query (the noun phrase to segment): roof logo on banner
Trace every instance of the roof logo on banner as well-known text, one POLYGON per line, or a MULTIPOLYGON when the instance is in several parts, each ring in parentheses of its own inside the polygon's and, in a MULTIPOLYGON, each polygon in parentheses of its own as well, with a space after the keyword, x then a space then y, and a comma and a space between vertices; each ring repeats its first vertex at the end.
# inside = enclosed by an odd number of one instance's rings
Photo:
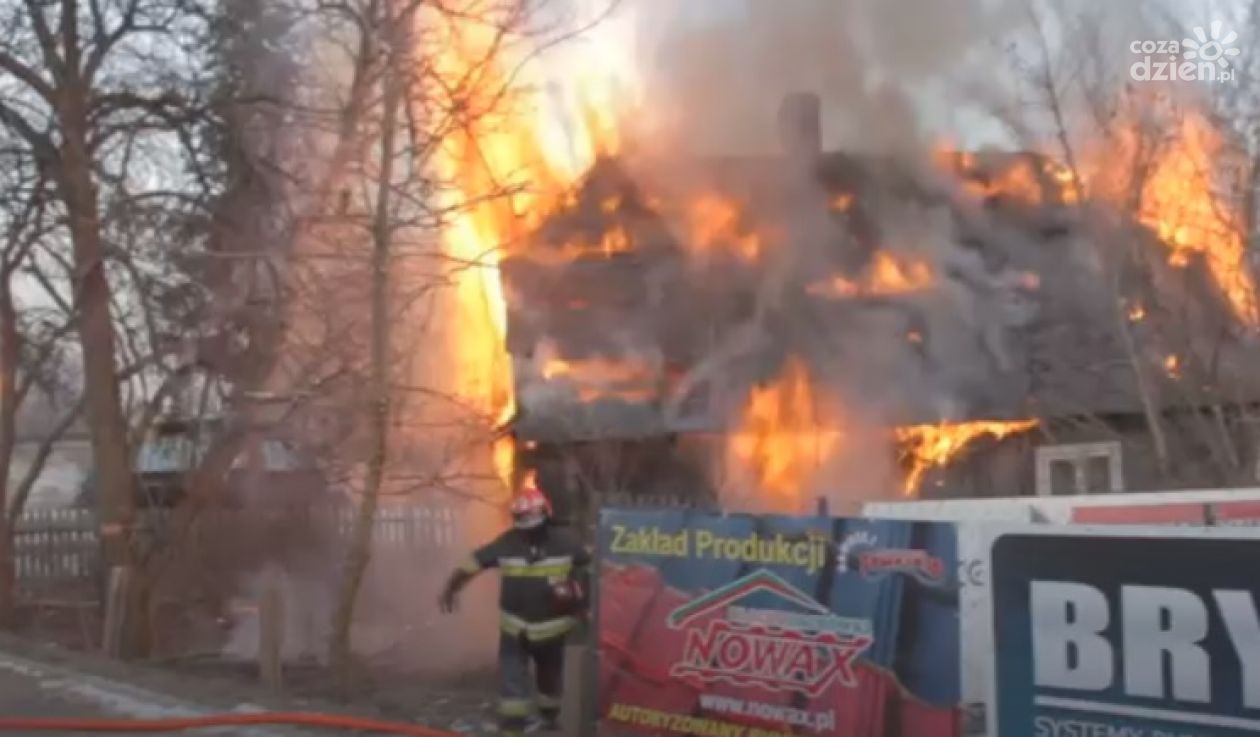
POLYGON ((870 621, 839 617, 829 609, 772 572, 762 569, 690 601, 671 613, 667 621, 672 628, 687 630, 682 658, 671 667, 671 676, 702 683, 724 682, 741 686, 753 684, 772 691, 792 690, 814 697, 821 695, 834 681, 847 688, 856 687, 855 660, 874 643, 870 621), (764 592, 806 611, 802 613, 739 606, 746 598, 764 592))
POLYGON ((670 614, 668 622, 671 627, 680 628, 701 617, 721 610, 754 593, 764 591, 770 593, 819 615, 832 615, 830 610, 771 571, 762 569, 698 597, 670 614))

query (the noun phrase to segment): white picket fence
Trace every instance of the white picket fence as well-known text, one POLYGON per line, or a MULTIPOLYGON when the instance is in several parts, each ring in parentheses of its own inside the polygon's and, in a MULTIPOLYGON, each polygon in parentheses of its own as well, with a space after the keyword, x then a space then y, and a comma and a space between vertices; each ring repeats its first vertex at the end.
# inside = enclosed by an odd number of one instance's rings
MULTIPOLYGON (((30 509, 16 521, 14 545, 16 574, 20 585, 94 580, 98 574, 99 542, 97 519, 94 509, 30 509)), ((213 509, 200 512, 194 532, 202 540, 220 539, 229 545, 245 530, 268 530, 300 537, 304 534, 326 547, 349 542, 357 509, 347 504, 322 504, 310 507, 282 508, 213 509)), ((373 535, 377 553, 444 550, 464 547, 462 513, 457 507, 425 503, 388 504, 378 508, 373 535)), ((642 494, 607 493, 598 495, 599 506, 678 509, 707 507, 691 495, 662 493, 642 494)), ((171 515, 168 509, 144 512, 139 523, 161 539, 171 515)))
MULTIPOLYGON (((14 544, 15 570, 19 584, 67 582, 93 579, 97 575, 99 558, 99 534, 95 511, 90 509, 43 509, 26 511, 16 522, 14 544)), ((356 509, 348 505, 321 505, 313 508, 291 509, 219 509, 203 512, 196 523, 199 536, 222 536, 230 542, 233 535, 248 526, 290 531, 317 530, 324 534, 331 533, 333 544, 346 544, 352 533, 356 509)), ((376 548, 401 551, 446 549, 458 545, 461 538, 460 515, 456 509, 444 506, 413 504, 384 506, 378 509, 373 533, 376 548)), ((170 517, 170 511, 144 513, 141 522, 160 537, 170 517)))

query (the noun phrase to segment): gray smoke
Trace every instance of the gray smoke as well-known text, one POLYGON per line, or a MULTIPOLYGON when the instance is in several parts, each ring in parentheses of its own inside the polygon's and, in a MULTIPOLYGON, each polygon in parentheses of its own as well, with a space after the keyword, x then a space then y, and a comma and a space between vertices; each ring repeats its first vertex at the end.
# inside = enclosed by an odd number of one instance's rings
POLYGON ((856 152, 916 150, 925 130, 919 91, 926 85, 943 80, 975 56, 990 52, 996 39, 1013 30, 1020 19, 1017 3, 989 3, 978 0, 930 0, 892 3, 875 1, 794 0, 772 3, 746 2, 741 10, 684 23, 669 23, 672 3, 635 3, 637 12, 664 16, 646 42, 645 55, 653 60, 649 82, 650 114, 686 148, 707 153, 768 153, 776 150, 775 103, 789 93, 808 90, 821 96, 826 127, 823 141, 827 148, 856 152))
MULTIPOLYGON (((643 128, 653 131, 653 161, 687 161, 692 157, 759 157, 760 194, 783 205, 772 219, 779 232, 756 285, 752 316, 742 325, 726 327, 726 339, 692 373, 692 380, 745 389, 725 392, 728 428, 751 384, 772 380, 784 356, 801 356, 828 389, 847 436, 839 451, 820 466, 810 493, 830 496, 834 506, 897 491, 899 475, 889 439, 889 426, 985 418, 1012 419, 1028 389, 1029 348, 1019 336, 1038 316, 1036 271, 1044 250, 1036 212, 1017 214, 1013 222, 993 217, 959 192, 953 178, 942 176, 930 156, 947 120, 933 118, 932 97, 964 106, 949 90, 985 91, 995 98, 1010 97, 1015 79, 994 73, 1013 57, 1029 57, 1030 23, 1041 16, 1021 4, 964 0, 905 2, 797 0, 781 3, 749 3, 706 14, 637 2, 638 12, 660 14, 644 55, 652 59, 643 128), (821 149, 849 154, 862 183, 855 212, 839 218, 826 207, 836 187, 819 183, 807 165, 783 156, 778 102, 805 90, 821 100, 821 149), (933 288, 884 300, 824 301, 801 297, 820 281, 839 274, 856 280, 868 273, 875 248, 930 267, 933 288), (853 218, 861 218, 874 236, 865 243, 854 237, 853 218)), ((977 94, 971 114, 984 120, 986 100, 977 94)), ((1056 15, 1046 32, 1061 35, 1068 24, 1056 15)))

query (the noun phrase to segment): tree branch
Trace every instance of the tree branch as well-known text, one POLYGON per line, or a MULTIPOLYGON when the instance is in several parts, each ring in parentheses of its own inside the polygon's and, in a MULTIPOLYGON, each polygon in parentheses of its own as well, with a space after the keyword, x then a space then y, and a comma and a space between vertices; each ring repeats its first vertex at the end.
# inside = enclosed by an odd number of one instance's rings
POLYGON ((25 118, 10 106, 0 100, 0 125, 4 125, 15 132, 31 146, 36 159, 41 165, 51 168, 59 161, 59 154, 51 138, 47 134, 41 133, 25 118))
POLYGON ((4 70, 25 84, 48 104, 53 105, 56 101, 55 91, 50 84, 43 79, 30 67, 22 63, 6 51, 0 49, 0 70, 4 70))
POLYGON ((130 32, 136 30, 135 20, 140 0, 130 0, 117 27, 111 32, 105 32, 104 20, 99 8, 99 0, 91 0, 94 30, 93 47, 84 65, 83 76, 90 87, 94 81, 96 76, 112 48, 130 32))
POLYGON ((45 64, 53 74, 55 79, 60 80, 64 78, 66 69, 64 62, 57 52, 57 42, 43 14, 44 3, 37 0, 23 0, 36 35, 39 46, 43 55, 45 64))
POLYGON ((42 473, 43 468, 55 445, 74 423, 82 412, 86 400, 81 396, 73 407, 66 412, 54 428, 42 441, 25 475, 15 491, 8 508, 8 518, 12 524, 22 512, 35 483, 42 473))

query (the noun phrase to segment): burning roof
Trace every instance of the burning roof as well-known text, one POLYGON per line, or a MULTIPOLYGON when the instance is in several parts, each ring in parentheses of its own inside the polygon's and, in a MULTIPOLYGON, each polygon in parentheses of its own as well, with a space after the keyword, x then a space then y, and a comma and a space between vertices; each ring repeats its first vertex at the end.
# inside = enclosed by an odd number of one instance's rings
MULTIPOLYGON (((1030 418, 1137 411, 1152 393, 1174 395, 1191 386, 1231 385, 1249 350, 1236 333, 1259 322, 1235 224, 1221 218, 1225 233, 1202 226, 1215 215, 1210 182, 1197 174, 1212 155, 1210 135, 1143 168, 1107 159, 1142 147, 1117 145, 1079 166, 1028 153, 939 153, 876 146, 897 156, 822 153, 818 98, 792 94, 781 108, 782 153, 773 156, 687 157, 639 151, 609 88, 590 79, 620 79, 616 69, 558 76, 561 115, 542 95, 523 92, 525 105, 464 122, 452 145, 441 147, 438 169, 459 203, 443 230, 443 254, 469 269, 458 277, 457 394, 497 423, 510 419, 518 439, 529 441, 609 440, 706 431, 726 437, 730 457, 761 458, 753 487, 764 492, 789 476, 798 502, 808 483, 761 440, 776 433, 810 441, 790 444, 794 455, 851 444, 872 430, 884 440, 880 453, 911 443, 900 475, 914 479, 976 437, 1000 437, 1031 428, 1030 418), (1157 321, 1132 315, 1177 311, 1183 334, 1170 342, 1157 321), (1153 180, 1110 182, 1110 173, 1154 171, 1153 180), (1212 360, 1166 362, 1166 354, 1209 353, 1212 360)), ((472 64, 466 46, 494 48, 495 39, 460 34, 446 49, 453 72, 474 70, 493 92, 513 67, 472 64)), ((506 441, 498 447, 499 469, 508 484, 513 450, 506 441)))
MULTIPOLYGON (((522 408, 517 427, 525 436, 543 438, 633 435, 728 428, 752 386, 778 376, 786 356, 801 356, 819 378, 881 402, 881 413, 898 426, 977 418, 1022 418, 1035 415, 1136 411, 1138 399, 1092 238, 1105 237, 1148 243, 1152 234, 1125 222, 1105 233, 1082 222, 1083 210, 1067 208, 1078 196, 1060 169, 1033 154, 952 155, 962 185, 891 162, 832 153, 818 157, 805 183, 792 180, 791 166, 777 159, 712 159, 667 164, 605 160, 593 169, 569 203, 534 234, 534 243, 502 266, 509 293, 511 346, 522 408)), ((1207 288, 1196 302, 1201 324, 1230 322, 1229 306, 1207 288)), ((1160 261, 1158 248, 1136 264, 1150 281, 1170 280, 1177 265, 1160 261)))

